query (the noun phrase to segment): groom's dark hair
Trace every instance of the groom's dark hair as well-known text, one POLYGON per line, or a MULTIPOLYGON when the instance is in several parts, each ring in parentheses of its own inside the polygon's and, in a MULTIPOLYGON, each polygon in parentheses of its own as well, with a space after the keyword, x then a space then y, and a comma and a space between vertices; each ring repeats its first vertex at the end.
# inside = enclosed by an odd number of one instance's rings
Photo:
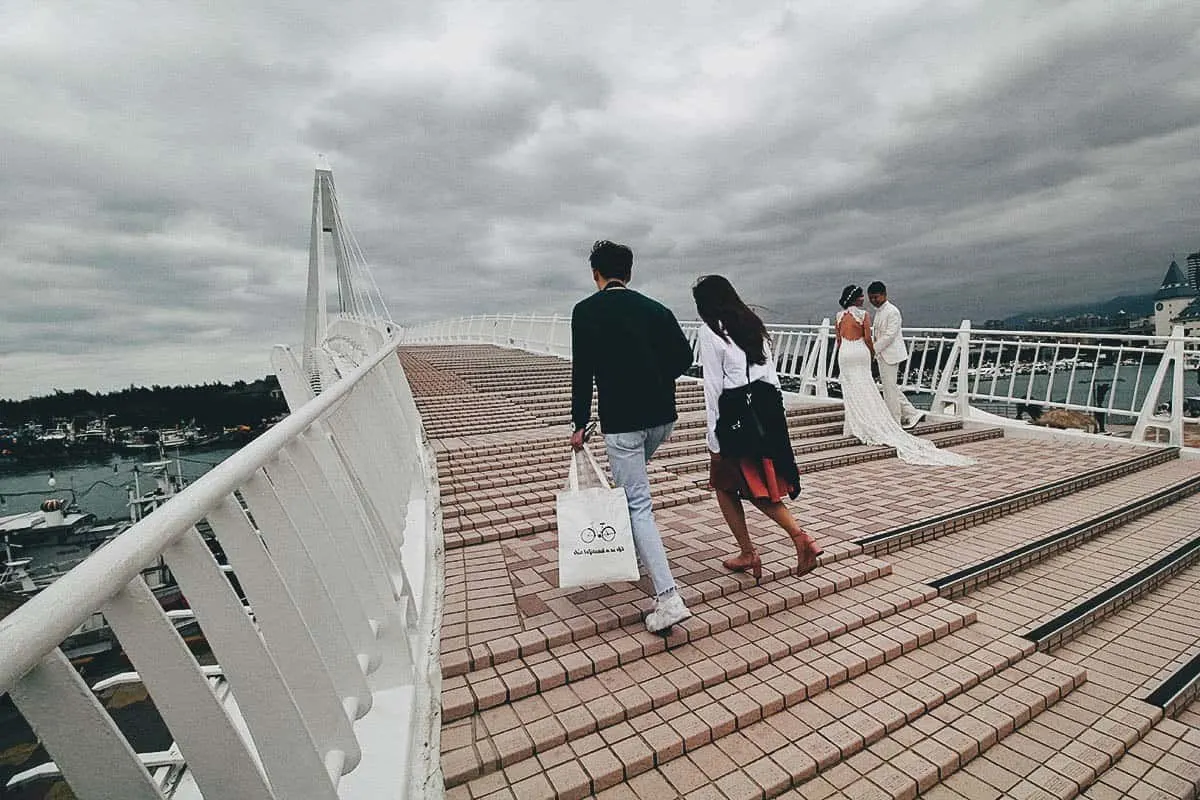
POLYGON ((887 290, 885 284, 882 282, 877 280, 869 284, 867 288, 867 294, 886 294, 887 290))

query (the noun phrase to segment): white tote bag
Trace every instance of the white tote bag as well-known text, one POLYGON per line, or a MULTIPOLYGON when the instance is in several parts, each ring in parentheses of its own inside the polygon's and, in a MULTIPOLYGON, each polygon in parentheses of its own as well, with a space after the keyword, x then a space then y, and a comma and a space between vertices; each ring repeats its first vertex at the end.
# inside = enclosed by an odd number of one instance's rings
POLYGON ((560 587, 582 587, 620 581, 637 581, 639 574, 626 496, 623 488, 611 488, 591 453, 585 448, 581 453, 573 453, 566 489, 557 493, 556 514, 558 534, 558 566, 560 587), (581 488, 579 462, 582 458, 586 463, 588 488, 581 488))

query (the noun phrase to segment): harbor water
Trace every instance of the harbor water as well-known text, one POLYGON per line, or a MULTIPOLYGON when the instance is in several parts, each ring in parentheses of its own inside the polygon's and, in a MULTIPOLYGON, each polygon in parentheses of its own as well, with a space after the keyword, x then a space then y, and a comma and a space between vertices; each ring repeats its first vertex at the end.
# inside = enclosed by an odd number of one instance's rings
MULTIPOLYGON (((36 510, 45 498, 74 499, 80 511, 94 514, 100 521, 129 519, 128 489, 139 483, 143 492, 153 488, 154 480, 141 468, 144 463, 159 458, 156 450, 135 456, 114 456, 106 460, 19 471, 10 470, 0 475, 0 517, 36 510), (52 474, 56 486, 48 485, 52 474)), ((73 797, 67 785, 59 780, 45 780, 11 790, 4 786, 13 775, 50 759, 7 696, 0 697, 0 798, 15 800, 52 797, 61 800, 73 797)), ((99 699, 134 746, 141 752, 161 751, 171 746, 171 737, 144 688, 136 683, 101 692, 99 699)), ((236 447, 216 450, 166 452, 173 475, 178 469, 190 483, 236 451, 236 447)), ((87 684, 91 684, 133 668, 120 649, 73 661, 87 684)), ((201 664, 212 663, 211 654, 198 630, 185 638, 201 664)))
MULTIPOLYGON (((139 482, 143 491, 153 487, 153 480, 143 471, 141 464, 158 459, 158 451, 151 450, 139 455, 114 455, 102 461, 91 461, 64 466, 29 468, 11 467, 0 475, 0 516, 37 510, 43 500, 52 497, 70 500, 73 496, 80 511, 94 514, 99 520, 129 519, 127 489, 139 482), (52 475, 56 484, 52 489, 48 484, 52 475)), ((171 470, 173 475, 178 467, 189 483, 235 452, 237 447, 214 450, 168 450, 164 456, 172 461, 171 470)))

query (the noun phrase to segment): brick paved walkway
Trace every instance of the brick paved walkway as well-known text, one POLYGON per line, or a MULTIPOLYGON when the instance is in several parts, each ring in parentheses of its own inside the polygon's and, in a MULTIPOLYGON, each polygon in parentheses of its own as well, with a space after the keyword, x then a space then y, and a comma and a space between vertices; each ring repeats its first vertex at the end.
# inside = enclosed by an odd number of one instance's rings
POLYGON ((656 514, 675 574, 695 615, 665 637, 647 634, 640 620, 649 606, 646 582, 567 590, 557 588, 552 496, 566 479, 569 363, 487 346, 409 348, 400 352, 438 459, 446 551, 442 754, 448 798, 603 798, 932 797, 1193 797, 1200 782, 1200 731, 1195 704, 1169 719, 1142 699, 1200 650, 1200 569, 1187 565, 1046 654, 1022 634, 1200 536, 1200 462, 1156 457, 1113 438, 1064 442, 1003 438, 997 429, 930 423, 920 434, 978 458, 977 466, 955 469, 912 467, 896 460, 887 448, 866 448, 842 438, 838 405, 790 400, 789 421, 805 489, 791 511, 826 549, 820 568, 797 579, 792 545, 770 522, 750 511, 751 532, 765 559, 761 586, 720 566, 736 548, 704 483, 703 400, 696 382, 679 383, 677 431, 652 464, 656 514), (1080 531, 1077 540, 948 599, 927 582, 1061 531, 1080 531), (880 551, 855 540, 901 531, 907 536, 880 551))

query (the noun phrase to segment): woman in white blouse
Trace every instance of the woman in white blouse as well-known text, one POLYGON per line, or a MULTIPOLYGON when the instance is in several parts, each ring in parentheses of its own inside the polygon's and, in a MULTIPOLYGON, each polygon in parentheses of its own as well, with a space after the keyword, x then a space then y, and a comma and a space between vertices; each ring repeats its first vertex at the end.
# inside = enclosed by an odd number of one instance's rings
POLYGON ((748 500, 783 528, 793 541, 797 554, 797 575, 815 568, 820 552, 810 536, 796 523, 783 501, 784 496, 796 497, 799 492, 799 479, 787 434, 780 399, 778 436, 784 438, 775 449, 783 458, 722 457, 716 432, 720 397, 723 391, 762 381, 778 389, 780 385, 766 329, 762 321, 740 298, 728 280, 721 276, 714 275, 701 278, 692 289, 698 312, 704 323, 699 332, 699 349, 703 375, 707 416, 707 442, 710 453, 710 484, 716 493, 720 509, 740 549, 738 556, 723 561, 726 569, 751 572, 757 580, 762 574, 761 558, 750 540, 742 499, 748 500))

